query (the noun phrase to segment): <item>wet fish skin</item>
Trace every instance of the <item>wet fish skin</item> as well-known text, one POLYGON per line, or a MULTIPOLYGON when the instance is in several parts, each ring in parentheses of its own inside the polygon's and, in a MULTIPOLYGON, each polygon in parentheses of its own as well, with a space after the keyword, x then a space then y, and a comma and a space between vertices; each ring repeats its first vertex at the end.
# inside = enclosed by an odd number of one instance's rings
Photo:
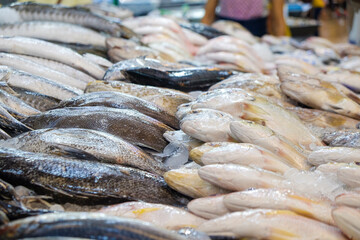
POLYGON ((177 119, 173 116, 170 115, 162 109, 152 103, 131 95, 118 92, 105 91, 99 92, 87 93, 74 98, 69 99, 61 102, 58 107, 60 108, 67 107, 73 107, 96 106, 103 106, 122 109, 134 109, 144 114, 160 121, 174 128, 178 128, 179 127, 177 119))
POLYGON ((9 114, 9 112, 4 109, 4 108, 0 106, 0 127, 5 130, 10 136, 15 136, 19 134, 25 132, 30 131, 33 129, 22 123, 9 114))
POLYGON ((224 215, 230 213, 230 212, 226 207, 223 200, 226 195, 219 195, 217 196, 212 196, 200 198, 195 199, 189 202, 187 206, 187 207, 191 213, 192 212, 198 216, 202 217, 206 219, 212 219, 223 216, 224 215))
POLYGON ((184 240, 184 238, 177 234, 157 227, 151 224, 138 220, 115 217, 99 213, 79 212, 68 212, 66 213, 51 213, 40 216, 27 218, 14 221, 2 226, 0 229, 0 234, 2 238, 8 240, 12 239, 55 236, 60 236, 64 238, 69 237, 88 238, 92 238, 95 236, 100 239, 117 239, 121 240, 132 239, 157 240, 163 240, 167 239, 172 240, 184 240))
POLYGON ((348 192, 350 193, 345 193, 340 195, 335 198, 336 205, 340 206, 342 205, 355 208, 360 208, 360 193, 358 192, 348 192))
POLYGON ((344 183, 351 188, 359 188, 360 186, 360 168, 359 163, 354 163, 356 164, 349 164, 346 166, 340 167, 337 171, 337 176, 340 181, 344 183))
POLYGON ((360 162, 360 156, 359 158, 360 150, 355 148, 337 147, 327 147, 323 148, 317 149, 310 153, 308 157, 308 161, 312 164, 316 166, 327 163, 332 162, 345 163, 360 162))
POLYGON ((332 131, 324 134, 322 137, 323 141, 330 146, 335 147, 345 147, 356 148, 360 148, 360 130, 358 129, 346 129, 344 130, 332 131))
POLYGON ((1 147, 15 148, 23 151, 27 151, 37 153, 44 153, 73 158, 77 159, 92 160, 102 162, 127 166, 137 168, 155 174, 162 175, 167 169, 163 164, 157 161, 140 149, 127 142, 122 139, 106 133, 87 129, 71 128, 57 129, 45 129, 35 130, 15 137, 6 141, 0 142, 1 147))
POLYGON ((138 200, 175 205, 187 204, 187 199, 170 189, 162 177, 140 170, 134 168, 111 164, 102 163, 91 161, 71 159, 45 154, 26 152, 20 150, 5 148, 0 148, 0 173, 3 179, 25 183, 38 187, 43 191, 49 191, 54 195, 73 201, 85 200, 93 202, 97 200, 104 201, 112 199, 121 200, 138 200))
POLYGON ((20 99, 18 97, 11 94, 10 94, 4 90, 0 89, 0 101, 4 104, 22 114, 27 115, 31 115, 40 113, 40 111, 32 107, 20 99))
POLYGON ((7 139, 11 138, 8 133, 7 133, 3 130, 0 128, 0 139, 7 139))
POLYGON ((164 124, 135 110, 129 109, 119 109, 97 106, 92 107, 78 107, 64 108, 52 110, 37 115, 33 115, 23 120, 23 123, 27 124, 35 129, 48 128, 52 128, 56 127, 61 128, 80 128, 91 129, 108 133, 120 137, 129 142, 138 146, 150 148, 156 151, 161 152, 167 144, 167 141, 163 138, 163 134, 167 131, 173 130, 171 128, 164 124))
POLYGON ((360 225, 359 227, 360 219, 360 213, 358 209, 348 207, 344 206, 342 206, 333 210, 332 215, 336 224, 349 239, 359 240, 360 238, 360 225))
MULTIPOLYGON (((24 208, 10 204, 0 200, 0 212, 1 212, 5 213, 9 220, 13 220, 22 219, 31 216, 35 216, 48 213, 52 213, 53 211, 48 210, 44 209, 40 209, 34 210, 24 208)), ((1 230, 0 232, 0 238, 1 236, 1 230)))

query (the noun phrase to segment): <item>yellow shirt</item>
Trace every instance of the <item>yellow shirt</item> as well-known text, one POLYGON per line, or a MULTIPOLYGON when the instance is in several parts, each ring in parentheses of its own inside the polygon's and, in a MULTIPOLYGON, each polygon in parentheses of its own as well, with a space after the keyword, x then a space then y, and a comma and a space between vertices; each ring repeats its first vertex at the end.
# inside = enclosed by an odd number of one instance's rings
POLYGON ((313 0, 312 2, 312 6, 315 8, 324 8, 325 6, 325 1, 323 0, 313 0))
MULTIPOLYGON (((88 4, 92 3, 92 0, 62 0, 61 3, 61 4, 69 6, 73 6, 83 4, 88 4)), ((33 0, 32 2, 42 3, 47 4, 55 4, 59 1, 55 0, 33 0)), ((27 0, 18 0, 18 2, 25 2, 29 0, 27 0)))

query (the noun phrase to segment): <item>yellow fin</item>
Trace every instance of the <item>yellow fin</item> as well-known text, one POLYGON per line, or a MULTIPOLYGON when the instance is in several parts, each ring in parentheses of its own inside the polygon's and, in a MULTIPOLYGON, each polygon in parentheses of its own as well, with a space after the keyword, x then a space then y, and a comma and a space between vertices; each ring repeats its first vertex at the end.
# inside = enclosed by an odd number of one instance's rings
POLYGON ((151 207, 153 208, 146 208, 138 209, 131 212, 133 213, 139 217, 140 216, 145 213, 156 211, 160 209, 161 208, 155 207, 151 207))

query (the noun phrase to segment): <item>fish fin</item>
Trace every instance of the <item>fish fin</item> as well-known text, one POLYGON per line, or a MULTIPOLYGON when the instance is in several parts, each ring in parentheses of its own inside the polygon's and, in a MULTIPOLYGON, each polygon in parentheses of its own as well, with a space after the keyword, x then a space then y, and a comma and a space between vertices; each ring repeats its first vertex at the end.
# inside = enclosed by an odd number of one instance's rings
POLYGON ((71 157, 81 159, 94 161, 98 161, 99 159, 93 155, 83 150, 65 145, 61 144, 55 144, 57 145, 52 145, 50 150, 52 154, 65 157, 71 157))

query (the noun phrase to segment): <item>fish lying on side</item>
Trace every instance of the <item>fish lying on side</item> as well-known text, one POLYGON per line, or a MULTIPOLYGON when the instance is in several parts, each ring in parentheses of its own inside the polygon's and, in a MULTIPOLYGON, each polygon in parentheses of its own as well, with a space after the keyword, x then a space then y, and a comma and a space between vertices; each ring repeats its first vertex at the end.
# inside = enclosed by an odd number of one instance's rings
POLYGON ((30 131, 33 129, 22 123, 12 116, 7 110, 0 106, 0 127, 2 130, 6 130, 6 134, 5 133, 1 134, 5 137, 8 137, 5 135, 8 134, 11 136, 15 136, 19 134, 25 132, 30 131))
POLYGON ((91 129, 109 133, 122 138, 127 141, 135 145, 152 149, 161 152, 167 144, 166 140, 163 138, 163 134, 167 131, 172 130, 171 128, 164 124, 135 110, 129 109, 119 109, 95 106, 96 107, 76 107, 51 110, 37 115, 33 115, 23 120, 23 123, 27 124, 35 129, 48 128, 80 128, 91 129))
POLYGON ((225 195, 218 195, 216 196, 212 196, 194 199, 188 203, 187 207, 189 211, 197 215, 206 219, 211 219, 219 217, 231 212, 225 207, 223 200, 225 195))
POLYGON ((70 200, 80 201, 81 199, 93 202, 97 200, 138 200, 175 205, 186 204, 187 200, 169 188, 163 178, 158 175, 152 174, 144 171, 129 167, 92 161, 64 158, 46 154, 26 152, 16 149, 0 148, 0 174, 5 181, 8 180, 26 183, 38 187, 43 191, 50 191, 51 194, 70 200))
POLYGON ((336 224, 346 236, 350 239, 359 240, 360 238, 360 211, 357 209, 344 206, 342 206, 333 210, 332 215, 336 224))
POLYGON ((340 195, 335 198, 335 202, 337 206, 341 206, 342 205, 355 208, 360 208, 360 194, 357 190, 357 192, 353 191, 355 192, 351 192, 345 193, 340 195))
POLYGON ((7 106, 8 107, 24 115, 29 115, 38 114, 41 112, 40 111, 32 107, 17 97, 18 95, 15 91, 13 95, 0 88, 0 102, 7 106))
POLYGON ((325 147, 312 151, 308 156, 308 160, 311 164, 316 166, 332 162, 345 163, 360 162, 360 149, 355 148, 339 147, 325 147))
POLYGON ((76 158, 78 159, 93 160, 101 162, 124 165, 136 168, 156 174, 162 175, 166 170, 165 166, 151 157, 143 151, 122 139, 107 133, 97 131, 88 129, 71 128, 45 129, 36 130, 23 134, 0 143, 1 147, 15 148, 20 150, 38 153, 45 153, 59 156, 76 158))
POLYGON ((360 168, 359 163, 354 163, 356 164, 347 164, 347 166, 343 166, 337 169, 337 176, 339 180, 347 185, 348 187, 353 188, 359 188, 360 186, 360 168))

